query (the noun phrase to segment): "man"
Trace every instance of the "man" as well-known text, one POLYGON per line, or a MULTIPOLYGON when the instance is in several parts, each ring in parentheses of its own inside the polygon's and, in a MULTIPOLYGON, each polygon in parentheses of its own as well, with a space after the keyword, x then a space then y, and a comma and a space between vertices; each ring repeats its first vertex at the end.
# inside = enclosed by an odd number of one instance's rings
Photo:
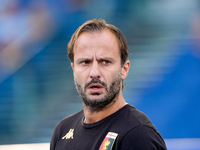
POLYGON ((76 30, 68 44, 68 56, 71 61, 71 66, 73 70, 75 84, 78 92, 82 98, 83 104, 83 110, 73 115, 64 118, 56 127, 51 140, 50 149, 53 150, 128 150, 165 150, 166 148, 165 143, 161 136, 146 115, 129 104, 127 104, 123 98, 122 92, 123 86, 123 80, 127 77, 130 66, 130 63, 128 59, 128 44, 125 38, 119 29, 112 25, 108 24, 103 19, 95 19, 86 22, 76 30))

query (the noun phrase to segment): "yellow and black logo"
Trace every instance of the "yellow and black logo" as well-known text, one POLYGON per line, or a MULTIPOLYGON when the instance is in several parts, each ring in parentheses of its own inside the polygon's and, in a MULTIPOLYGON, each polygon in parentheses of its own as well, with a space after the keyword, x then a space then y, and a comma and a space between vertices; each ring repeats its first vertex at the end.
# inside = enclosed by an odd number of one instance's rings
POLYGON ((74 129, 70 129, 68 133, 64 136, 63 135, 62 139, 73 139, 73 133, 74 135, 73 131, 74 133, 74 129))

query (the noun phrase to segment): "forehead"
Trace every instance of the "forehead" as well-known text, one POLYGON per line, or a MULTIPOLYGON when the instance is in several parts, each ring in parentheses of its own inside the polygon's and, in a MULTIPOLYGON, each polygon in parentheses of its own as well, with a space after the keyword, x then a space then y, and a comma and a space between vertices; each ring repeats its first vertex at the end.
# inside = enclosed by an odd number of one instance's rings
POLYGON ((74 48, 74 57, 78 55, 91 54, 95 53, 98 54, 104 55, 113 54, 118 54, 119 57, 120 55, 120 50, 118 40, 116 36, 109 30, 107 29, 100 31, 89 32, 85 31, 83 33, 82 32, 78 38, 74 48))

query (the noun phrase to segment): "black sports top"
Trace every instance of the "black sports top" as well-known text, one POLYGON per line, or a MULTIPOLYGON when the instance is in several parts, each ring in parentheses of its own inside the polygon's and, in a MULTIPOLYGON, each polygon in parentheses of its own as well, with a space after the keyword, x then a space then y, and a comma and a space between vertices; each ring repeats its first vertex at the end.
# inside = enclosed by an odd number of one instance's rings
POLYGON ((148 117, 146 115, 129 104, 127 104, 115 113, 100 121, 92 124, 88 124, 84 123, 84 115, 83 110, 73 115, 69 116, 65 118, 57 125, 55 129, 52 137, 50 146, 50 150, 112 150, 167 150, 165 143, 163 139, 148 117))

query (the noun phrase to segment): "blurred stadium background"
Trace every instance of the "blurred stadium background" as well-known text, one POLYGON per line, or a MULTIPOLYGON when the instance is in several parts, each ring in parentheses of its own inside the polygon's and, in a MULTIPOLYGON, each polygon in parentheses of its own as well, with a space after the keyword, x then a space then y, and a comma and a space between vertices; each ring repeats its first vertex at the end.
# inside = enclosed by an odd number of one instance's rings
MULTIPOLYGON (((72 34, 81 24, 87 20, 97 18, 101 18, 118 27, 125 35, 129 43, 131 67, 129 75, 125 82, 124 95, 126 101, 134 106, 148 115, 166 141, 169 150, 200 150, 200 41, 200 1, 198 0, 124 0, 10 0, 1 0, 0 3, 0 149, 17 149, 18 146, 23 146, 18 149, 28 149, 26 144, 31 143, 45 143, 46 150, 48 148, 52 133, 56 124, 63 118, 82 109, 82 104, 81 99, 76 91, 73 81, 73 75, 67 55, 67 44, 72 34)), ((45 149, 43 144, 39 144, 41 149, 45 149)), ((29 150, 33 145, 29 145, 29 150)))

